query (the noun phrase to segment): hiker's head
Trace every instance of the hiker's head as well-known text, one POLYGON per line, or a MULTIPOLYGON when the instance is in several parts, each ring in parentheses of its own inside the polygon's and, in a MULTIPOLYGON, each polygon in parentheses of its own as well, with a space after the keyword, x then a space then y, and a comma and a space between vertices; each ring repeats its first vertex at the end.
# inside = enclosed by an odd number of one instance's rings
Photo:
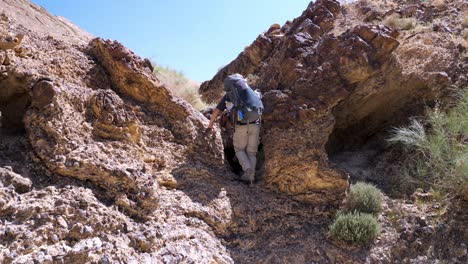
POLYGON ((240 79, 244 79, 244 78, 241 74, 237 73, 233 74, 232 74, 227 77, 227 78, 240 79))
POLYGON ((237 73, 227 76, 224 80, 224 89, 226 92, 230 92, 231 90, 231 85, 237 81, 240 80, 244 80, 244 78, 241 74, 237 73))

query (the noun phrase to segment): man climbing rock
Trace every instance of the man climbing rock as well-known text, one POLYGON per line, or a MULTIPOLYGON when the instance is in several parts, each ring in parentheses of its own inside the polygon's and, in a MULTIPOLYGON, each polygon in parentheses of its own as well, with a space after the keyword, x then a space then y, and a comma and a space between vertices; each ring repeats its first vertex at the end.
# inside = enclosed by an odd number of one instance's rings
POLYGON ((216 119, 220 113, 226 110, 230 112, 233 119, 234 127, 233 143, 236 156, 243 170, 243 174, 240 179, 252 184, 255 178, 256 156, 259 143, 259 136, 261 120, 261 116, 263 109, 263 104, 261 100, 260 93, 251 89, 241 74, 231 74, 224 81, 224 89, 226 93, 218 103, 211 117, 208 129, 211 130, 216 119))

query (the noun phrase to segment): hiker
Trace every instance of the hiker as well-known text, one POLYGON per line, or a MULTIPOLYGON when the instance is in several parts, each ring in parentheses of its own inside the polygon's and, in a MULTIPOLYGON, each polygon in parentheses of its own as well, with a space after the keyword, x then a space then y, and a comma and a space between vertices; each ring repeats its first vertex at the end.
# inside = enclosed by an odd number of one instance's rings
POLYGON ((233 119, 234 127, 233 143, 236 156, 243 170, 243 174, 240 179, 252 184, 255 177, 255 168, 257 160, 256 156, 259 143, 259 136, 261 120, 261 116, 263 109, 263 104, 261 100, 260 93, 251 89, 241 74, 233 74, 224 79, 224 89, 226 93, 218 103, 211 117, 208 129, 211 130, 216 119, 219 114, 226 110, 230 111, 231 115, 233 119))

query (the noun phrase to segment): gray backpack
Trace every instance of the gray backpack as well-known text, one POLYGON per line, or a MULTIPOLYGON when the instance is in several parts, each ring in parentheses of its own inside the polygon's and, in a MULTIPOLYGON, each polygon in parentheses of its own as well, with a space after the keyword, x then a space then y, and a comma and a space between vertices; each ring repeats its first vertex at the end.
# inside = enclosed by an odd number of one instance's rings
POLYGON ((224 81, 224 89, 230 100, 234 105, 233 109, 236 114, 236 121, 242 123, 253 123, 261 119, 264 107, 261 98, 259 91, 254 91, 247 83, 243 76, 239 74, 235 74, 227 76, 224 81))

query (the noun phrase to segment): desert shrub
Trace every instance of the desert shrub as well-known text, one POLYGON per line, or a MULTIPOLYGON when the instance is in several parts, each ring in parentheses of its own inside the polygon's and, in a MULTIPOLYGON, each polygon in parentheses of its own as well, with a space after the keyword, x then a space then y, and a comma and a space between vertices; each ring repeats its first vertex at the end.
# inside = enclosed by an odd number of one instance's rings
POLYGON ((382 205, 382 195, 380 190, 374 186, 368 183, 358 182, 358 183, 351 185, 349 194, 347 198, 345 203, 345 207, 346 211, 350 212, 357 211, 362 213, 377 214, 381 211, 382 205))
POLYGON ((196 109, 200 111, 209 106, 203 102, 200 95, 198 91, 200 84, 185 77, 182 72, 171 69, 168 67, 164 67, 154 64, 154 73, 171 91, 175 95, 184 99, 192 105, 196 109))
POLYGON ((380 226, 376 218, 372 214, 368 214, 356 212, 351 212, 353 213, 338 214, 337 217, 330 227, 330 233, 333 238, 349 242, 353 244, 366 244, 373 240, 380 232, 380 226))
POLYGON ((415 28, 417 24, 417 19, 413 18, 401 18, 399 15, 395 14, 396 15, 391 15, 387 17, 384 21, 384 24, 389 27, 392 28, 400 30, 409 30, 415 28))
POLYGON ((392 143, 401 143, 405 148, 406 158, 401 167, 405 185, 416 187, 431 187, 437 190, 443 190, 446 192, 461 196, 468 200, 468 88, 461 91, 460 97, 456 105, 450 111, 444 112, 437 109, 431 112, 427 120, 421 121, 414 119, 409 126, 396 128, 393 131, 391 137, 387 140, 392 143))

